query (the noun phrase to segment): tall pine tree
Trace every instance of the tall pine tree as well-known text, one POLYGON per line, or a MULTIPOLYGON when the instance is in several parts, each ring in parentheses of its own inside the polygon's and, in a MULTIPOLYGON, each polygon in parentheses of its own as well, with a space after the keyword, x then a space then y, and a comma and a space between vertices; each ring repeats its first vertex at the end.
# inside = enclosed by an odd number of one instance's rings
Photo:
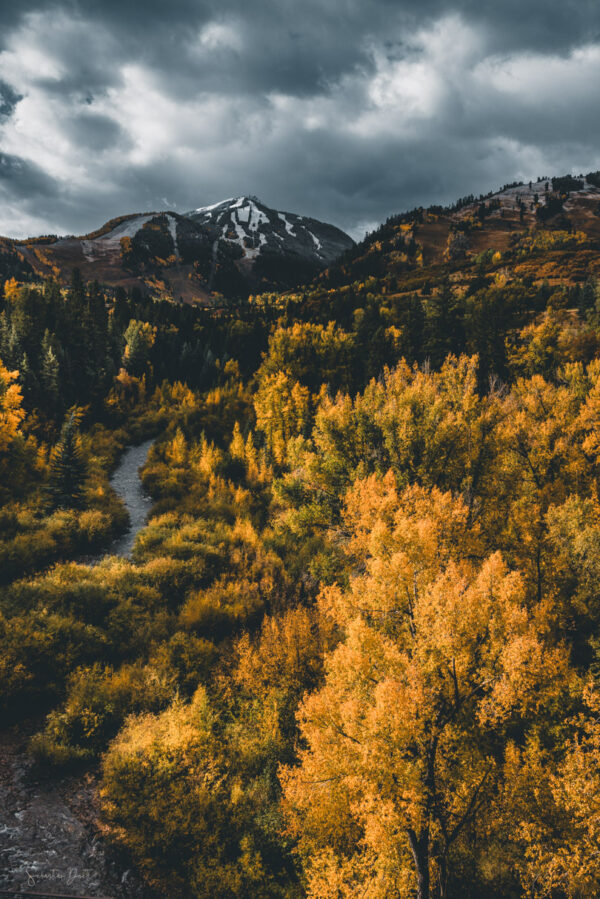
POLYGON ((68 415, 61 431, 60 439, 52 451, 50 461, 50 471, 48 487, 48 491, 56 506, 63 508, 77 508, 81 506, 83 499, 83 487, 87 472, 87 467, 81 451, 79 433, 80 413, 73 409, 68 415))
POLYGON ((56 353, 52 344, 52 337, 47 329, 42 340, 42 347, 40 377, 44 400, 47 405, 47 411, 51 414, 56 413, 60 406, 60 368, 56 353))

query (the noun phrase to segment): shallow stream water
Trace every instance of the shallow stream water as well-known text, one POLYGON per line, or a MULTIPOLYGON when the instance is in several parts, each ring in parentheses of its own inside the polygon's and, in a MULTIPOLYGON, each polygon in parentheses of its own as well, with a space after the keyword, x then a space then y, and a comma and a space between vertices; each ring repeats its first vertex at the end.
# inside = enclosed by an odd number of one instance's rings
POLYGON ((130 523, 127 532, 117 539, 108 549, 108 554, 129 557, 131 554, 137 533, 144 527, 151 507, 151 500, 143 489, 138 470, 145 464, 153 440, 148 440, 141 444, 126 449, 120 461, 111 478, 111 486, 121 498, 126 506, 130 517, 130 523))

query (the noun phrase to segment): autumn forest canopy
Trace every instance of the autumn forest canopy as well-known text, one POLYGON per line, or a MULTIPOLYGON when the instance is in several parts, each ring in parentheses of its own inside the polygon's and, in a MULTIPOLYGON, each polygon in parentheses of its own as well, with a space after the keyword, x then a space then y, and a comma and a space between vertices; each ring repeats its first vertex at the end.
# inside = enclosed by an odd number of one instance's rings
POLYGON ((37 722, 28 748, 41 778, 88 770, 98 776, 98 811, 105 838, 117 843, 158 895, 175 899, 352 899, 588 897, 600 894, 600 206, 591 174, 508 186, 504 193, 394 216, 311 281, 286 292, 259 293, 217 306, 185 304, 84 280, 78 270, 41 279, 14 244, 0 248, 0 709, 5 728, 37 722), (127 528, 127 512, 108 480, 126 446, 154 439, 141 479, 153 502, 148 524, 138 533, 131 559, 110 555, 110 543, 127 528), (593 195, 576 200, 585 182, 593 195))

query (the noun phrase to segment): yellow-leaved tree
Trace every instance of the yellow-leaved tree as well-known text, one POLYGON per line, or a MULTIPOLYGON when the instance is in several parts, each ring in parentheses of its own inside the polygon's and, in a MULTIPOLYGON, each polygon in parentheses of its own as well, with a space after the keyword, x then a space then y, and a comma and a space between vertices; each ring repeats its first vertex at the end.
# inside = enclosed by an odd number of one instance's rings
POLYGON ((324 686, 304 700, 298 715, 302 739, 299 765, 281 771, 286 810, 303 859, 308 896, 324 898, 365 896, 373 899, 445 897, 452 874, 502 783, 504 732, 536 721, 545 703, 566 689, 572 676, 564 648, 548 644, 542 610, 532 613, 522 577, 508 568, 499 553, 482 557, 480 540, 463 501, 436 489, 409 487, 400 493, 391 474, 382 479, 374 476, 357 483, 349 495, 344 522, 353 574, 346 588, 337 585, 323 590, 319 603, 341 631, 343 640, 326 658, 324 686))
POLYGON ((511 864, 518 873, 523 895, 543 899, 560 896, 578 899, 600 895, 600 803, 600 700, 597 684, 589 682, 582 691, 581 712, 565 722, 559 754, 535 733, 521 748, 512 743, 507 746, 504 778, 505 788, 493 810, 491 822, 512 850, 511 864))
POLYGON ((26 417, 26 412, 24 408, 21 387, 18 382, 19 371, 9 371, 0 359, 0 504, 23 495, 33 488, 46 466, 45 460, 33 436, 25 434, 23 427, 26 417))
POLYGON ((310 424, 310 394, 307 388, 291 378, 287 372, 282 370, 274 374, 266 376, 259 387, 254 402, 258 430, 264 433, 266 441, 275 461, 280 464, 285 460, 288 442, 294 437, 305 432, 310 424))
POLYGON ((22 398, 21 389, 17 382, 18 372, 9 372, 0 359, 0 454, 5 453, 11 444, 20 433, 20 426, 25 416, 22 406, 22 398))

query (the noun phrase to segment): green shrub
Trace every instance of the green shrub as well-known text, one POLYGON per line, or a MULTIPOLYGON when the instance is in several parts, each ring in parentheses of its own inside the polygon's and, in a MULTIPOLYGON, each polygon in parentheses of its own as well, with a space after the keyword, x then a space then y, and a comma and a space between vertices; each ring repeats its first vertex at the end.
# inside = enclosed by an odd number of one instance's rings
POLYGON ((119 670, 98 663, 90 667, 77 669, 69 678, 67 698, 62 708, 53 711, 48 715, 43 733, 37 735, 31 740, 30 748, 37 761, 55 765, 93 758, 103 750, 122 725, 127 715, 144 711, 157 711, 166 706, 173 693, 173 681, 152 666, 136 664, 122 666, 119 670))

